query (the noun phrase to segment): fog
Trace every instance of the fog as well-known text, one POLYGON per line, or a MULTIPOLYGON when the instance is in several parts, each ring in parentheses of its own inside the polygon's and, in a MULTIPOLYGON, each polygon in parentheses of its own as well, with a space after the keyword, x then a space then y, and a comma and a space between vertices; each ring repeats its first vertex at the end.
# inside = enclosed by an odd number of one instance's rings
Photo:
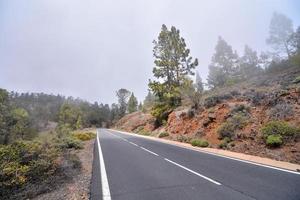
POLYGON ((242 52, 244 45, 248 45, 259 52, 269 50, 264 41, 268 35, 268 27, 273 12, 280 12, 292 19, 295 27, 300 25, 300 1, 276 0, 226 0, 193 1, 157 0, 142 1, 138 0, 117 1, 107 0, 0 0, 0 87, 11 91, 28 92, 39 92, 68 95, 85 99, 91 101, 99 101, 105 103, 116 102, 115 91, 120 88, 125 88, 134 92, 140 102, 147 93, 148 80, 152 77, 153 60, 152 53, 153 46, 152 41, 157 38, 162 24, 176 26, 181 32, 181 36, 185 38, 187 45, 191 50, 191 55, 199 60, 198 70, 201 76, 205 80, 208 73, 208 68, 219 34, 238 52, 242 52))

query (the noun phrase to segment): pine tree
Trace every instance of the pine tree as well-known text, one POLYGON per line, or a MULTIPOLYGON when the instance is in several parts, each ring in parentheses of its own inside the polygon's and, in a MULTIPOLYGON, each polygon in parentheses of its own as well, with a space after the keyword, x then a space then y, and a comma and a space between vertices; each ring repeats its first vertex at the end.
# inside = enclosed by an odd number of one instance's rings
POLYGON ((269 31, 269 38, 266 40, 267 44, 271 45, 275 51, 276 54, 280 56, 284 53, 285 54, 286 54, 288 58, 290 58, 292 51, 292 42, 291 38, 293 34, 293 24, 291 20, 286 16, 280 13, 275 12, 272 17, 270 24, 269 31))
POLYGON ((116 94, 118 98, 118 102, 119 104, 118 109, 119 113, 119 117, 123 117, 126 113, 127 107, 128 96, 129 98, 130 92, 126 89, 123 88, 119 89, 116 93, 116 94))
POLYGON ((227 42, 221 37, 219 37, 218 40, 217 44, 215 48, 215 54, 213 55, 211 64, 209 66, 209 73, 208 78, 207 80, 210 87, 213 88, 223 86, 227 83, 233 80, 234 80, 237 71, 238 57, 237 53, 233 51, 231 46, 227 44, 227 42))
POLYGON ((249 46, 245 45, 244 51, 244 55, 240 58, 239 65, 239 72, 238 72, 242 80, 243 79, 247 79, 256 75, 261 72, 261 69, 259 65, 260 63, 259 59, 257 55, 257 52, 251 49, 249 46))
POLYGON ((128 108, 128 113, 131 113, 137 111, 138 102, 136 96, 135 98, 134 93, 132 93, 128 101, 128 106, 127 110, 128 108))
POLYGON ((141 111, 142 111, 143 107, 143 105, 141 101, 138 106, 138 110, 141 111))
POLYGON ((154 44, 153 55, 155 59, 154 63, 156 65, 153 69, 153 73, 154 77, 160 80, 164 80, 162 82, 158 81, 150 81, 149 86, 153 92, 159 99, 161 101, 167 101, 170 106, 175 106, 180 105, 181 100, 178 89, 185 75, 194 75, 193 69, 198 65, 198 59, 193 60, 193 59, 190 55, 189 57, 190 51, 186 46, 185 40, 180 36, 180 31, 173 26, 172 26, 170 30, 163 24, 159 35, 158 40, 153 42, 154 44))
POLYGON ((198 92, 202 93, 204 89, 202 80, 198 72, 196 72, 196 81, 195 79, 196 85, 195 84, 196 88, 197 92, 198 92))

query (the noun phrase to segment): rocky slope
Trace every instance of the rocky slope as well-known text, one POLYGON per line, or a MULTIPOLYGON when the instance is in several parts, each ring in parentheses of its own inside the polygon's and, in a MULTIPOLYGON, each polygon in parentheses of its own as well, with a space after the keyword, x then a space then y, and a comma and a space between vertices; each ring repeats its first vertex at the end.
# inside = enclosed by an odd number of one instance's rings
POLYGON ((170 114, 166 125, 155 129, 154 124, 154 118, 148 113, 136 112, 124 117, 116 124, 116 128, 139 133, 157 135, 161 132, 168 132, 169 136, 167 138, 178 141, 187 142, 195 138, 199 138, 207 140, 212 148, 223 148, 232 151, 272 158, 278 160, 300 163, 300 141, 298 136, 288 140, 284 141, 284 145, 279 148, 273 148, 267 147, 261 129, 266 123, 273 120, 280 121, 287 121, 291 126, 300 127, 300 82, 295 81, 300 75, 300 68, 295 68, 254 78, 246 82, 229 87, 207 92, 203 96, 201 109, 195 110, 187 106, 179 107, 170 114), (224 141, 220 137, 220 130, 222 126, 227 127, 228 123, 236 124, 235 129, 231 129, 231 141, 223 145, 224 141))

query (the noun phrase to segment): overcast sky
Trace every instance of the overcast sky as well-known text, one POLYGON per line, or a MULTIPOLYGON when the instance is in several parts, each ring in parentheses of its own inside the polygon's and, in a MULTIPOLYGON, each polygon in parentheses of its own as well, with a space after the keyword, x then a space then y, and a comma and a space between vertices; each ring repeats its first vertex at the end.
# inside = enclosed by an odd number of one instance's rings
POLYGON ((115 91, 120 88, 126 88, 135 93, 139 100, 143 99, 147 92, 148 79, 152 77, 153 60, 152 53, 153 46, 152 41, 156 39, 163 23, 169 27, 173 25, 180 29, 182 37, 186 39, 187 44, 191 51, 191 56, 199 58, 199 64, 197 68, 202 78, 206 79, 208 68, 219 34, 240 53, 246 43, 259 52, 267 49, 265 41, 268 35, 269 22, 274 11, 281 12, 293 20, 295 27, 300 25, 300 1, 294 0, 209 0, 205 1, 195 0, 151 0, 147 1, 135 0, 0 0, 0 87, 11 91, 28 92, 43 92, 78 97, 94 102, 112 103, 116 101, 115 91))

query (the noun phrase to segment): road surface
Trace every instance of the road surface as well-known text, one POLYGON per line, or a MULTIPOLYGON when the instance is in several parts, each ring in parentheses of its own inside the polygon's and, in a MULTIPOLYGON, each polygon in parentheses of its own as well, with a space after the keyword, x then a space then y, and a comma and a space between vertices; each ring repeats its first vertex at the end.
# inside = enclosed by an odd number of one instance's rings
POLYGON ((98 138, 95 143, 93 171, 91 190, 91 200, 97 200, 176 200, 252 200, 256 199, 263 200, 300 200, 300 174, 296 172, 283 171, 255 165, 209 154, 199 152, 188 149, 143 138, 124 134, 115 131, 104 129, 98 129, 98 138))

